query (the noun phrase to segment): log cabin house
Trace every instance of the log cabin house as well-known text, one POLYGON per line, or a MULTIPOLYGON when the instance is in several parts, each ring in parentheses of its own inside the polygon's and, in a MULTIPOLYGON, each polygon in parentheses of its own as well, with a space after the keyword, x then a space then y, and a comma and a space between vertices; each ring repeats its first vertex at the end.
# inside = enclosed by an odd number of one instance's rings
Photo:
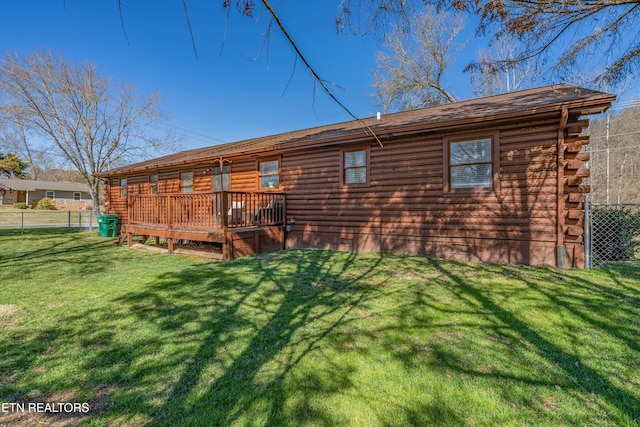
POLYGON ((575 267, 584 266, 583 225, 583 200, 589 189, 582 181, 590 175, 584 164, 590 158, 583 148, 589 141, 586 116, 606 110, 615 99, 614 95, 561 84, 365 119, 181 152, 115 169, 99 175, 107 181, 107 212, 121 216, 123 238, 131 242, 132 235, 167 239, 170 252, 175 238, 221 244, 224 259, 288 248, 323 248, 350 251, 374 251, 425 255, 473 261, 575 267))

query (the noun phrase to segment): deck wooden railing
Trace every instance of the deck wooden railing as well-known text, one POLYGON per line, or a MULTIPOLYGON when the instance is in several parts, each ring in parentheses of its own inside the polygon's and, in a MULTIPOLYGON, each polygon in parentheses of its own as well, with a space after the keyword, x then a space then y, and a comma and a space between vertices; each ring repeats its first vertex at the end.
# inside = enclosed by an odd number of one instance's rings
POLYGON ((205 230, 218 230, 223 231, 230 228, 275 226, 283 224, 285 215, 285 197, 284 193, 234 192, 228 192, 180 194, 130 194, 128 198, 128 223, 135 225, 144 225, 170 229, 205 230))

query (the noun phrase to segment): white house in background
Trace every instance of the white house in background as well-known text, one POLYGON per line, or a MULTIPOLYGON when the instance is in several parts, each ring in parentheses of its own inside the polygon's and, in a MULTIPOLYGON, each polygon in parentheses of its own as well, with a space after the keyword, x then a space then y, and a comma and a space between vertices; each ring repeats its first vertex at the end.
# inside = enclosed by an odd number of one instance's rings
POLYGON ((86 203, 91 202, 88 185, 79 183, 42 181, 21 179, 12 179, 0 178, 0 205, 12 205, 15 203, 25 203, 34 208, 42 198, 48 197, 54 200, 59 209, 81 209, 86 203))

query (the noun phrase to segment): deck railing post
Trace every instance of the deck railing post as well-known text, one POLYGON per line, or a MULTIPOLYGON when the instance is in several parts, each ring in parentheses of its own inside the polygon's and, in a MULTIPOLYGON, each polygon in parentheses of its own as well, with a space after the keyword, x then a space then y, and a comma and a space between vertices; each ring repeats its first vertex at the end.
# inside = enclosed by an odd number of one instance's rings
POLYGON ((133 197, 130 193, 127 196, 127 218, 128 222, 132 223, 135 219, 133 216, 133 210, 132 206, 133 202, 133 197))
POLYGON ((229 210, 228 196, 229 192, 223 191, 219 194, 221 194, 221 223, 223 232, 227 233, 228 229, 228 208, 229 210))
POLYGON ((222 223, 223 241, 224 239, 223 248, 223 259, 228 260, 232 259, 233 255, 232 242, 228 232, 229 228, 228 210, 229 206, 229 193, 226 191, 221 191, 221 217, 222 223))
POLYGON ((172 228, 173 216, 173 197, 171 196, 167 196, 167 229, 171 229, 172 228))
POLYGON ((279 221, 282 222, 283 226, 286 226, 286 205, 287 207, 286 200, 286 193, 282 193, 280 197, 281 197, 281 209, 279 221))

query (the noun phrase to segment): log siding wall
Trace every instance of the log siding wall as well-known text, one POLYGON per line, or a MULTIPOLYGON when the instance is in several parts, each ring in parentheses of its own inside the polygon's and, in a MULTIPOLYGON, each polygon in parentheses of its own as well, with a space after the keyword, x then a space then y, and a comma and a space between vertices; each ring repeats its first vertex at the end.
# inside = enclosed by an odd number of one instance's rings
MULTIPOLYGON (((326 148, 307 153, 282 157, 282 188, 287 194, 287 212, 289 220, 295 220, 287 237, 287 247, 306 247, 348 250, 410 253, 476 261, 555 265, 557 232, 557 149, 559 121, 557 117, 495 128, 478 129, 474 133, 479 136, 495 133, 500 142, 497 162, 499 182, 490 190, 446 192, 444 183, 448 172, 443 156, 446 141, 463 133, 425 135, 387 141, 383 147, 372 144, 367 174, 370 178, 369 186, 349 188, 341 185, 341 147, 326 148)), ((563 201, 571 198, 576 201, 559 208, 565 213, 564 239, 567 244, 568 266, 579 266, 582 259, 582 197, 576 197, 586 188, 568 185, 563 201)), ((585 123, 572 116, 567 126, 569 130, 565 145, 577 149, 578 135, 585 123)), ((573 173, 568 168, 579 168, 582 163, 572 164, 570 159, 564 172, 577 181, 585 172, 573 173)))
MULTIPOLYGON (((343 185, 342 157, 345 150, 364 146, 361 142, 353 145, 339 144, 296 151, 281 150, 243 158, 231 158, 230 191, 255 191, 258 187, 258 160, 278 155, 280 162, 280 188, 287 196, 287 223, 291 229, 286 236, 286 248, 322 248, 355 251, 395 252, 488 262, 556 265, 557 211, 563 212, 561 227, 567 248, 567 266, 583 266, 582 240, 583 194, 589 190, 580 183, 589 174, 582 165, 588 158, 581 150, 589 138, 580 134, 587 123, 571 113, 567 121, 563 149, 563 196, 558 200, 558 135, 561 118, 556 114, 543 117, 523 118, 519 121, 480 128, 459 129, 384 140, 384 148, 374 142, 368 146, 367 185, 343 185), (479 136, 494 135, 498 140, 495 164, 497 180, 490 191, 448 192, 444 188, 448 169, 444 156, 446 140, 474 134, 479 136)), ((128 191, 150 193, 149 175, 159 175, 158 189, 160 193, 180 192, 179 172, 194 171, 194 192, 212 191, 211 165, 196 165, 167 171, 155 171, 127 177, 128 191)), ((108 212, 119 214, 126 223, 126 199, 120 197, 119 177, 110 179, 108 212)), ((243 250, 236 249, 238 255, 244 254, 243 250)))

